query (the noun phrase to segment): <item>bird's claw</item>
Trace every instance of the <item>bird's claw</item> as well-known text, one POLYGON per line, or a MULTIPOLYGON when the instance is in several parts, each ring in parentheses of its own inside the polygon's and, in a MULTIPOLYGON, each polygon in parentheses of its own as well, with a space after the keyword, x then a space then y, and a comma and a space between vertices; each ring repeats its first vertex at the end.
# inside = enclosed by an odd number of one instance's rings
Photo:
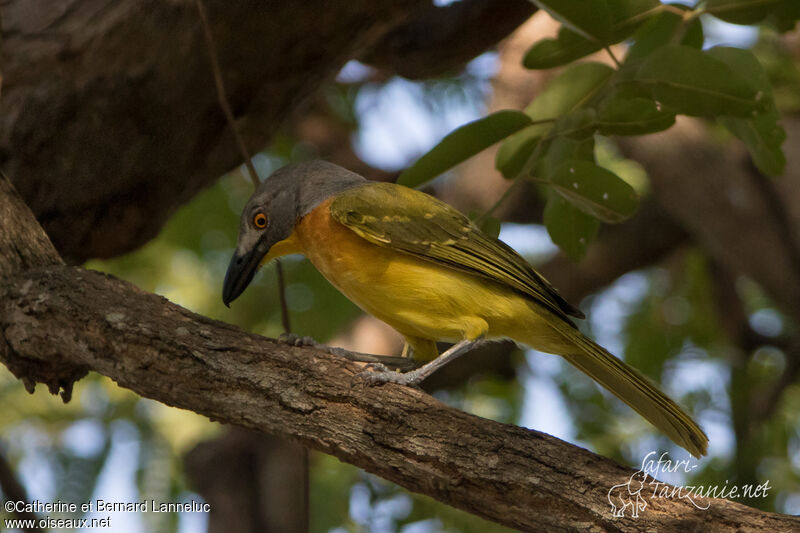
POLYGON ((326 345, 325 349, 327 352, 333 355, 350 359, 353 357, 353 353, 343 348, 337 347, 327 347, 326 345))
POLYGON ((293 333, 285 333, 280 335, 278 340, 292 346, 301 347, 313 347, 335 356, 342 357, 353 360, 358 360, 353 353, 345 349, 338 347, 332 347, 318 342, 309 336, 300 336, 293 333))
POLYGON ((406 386, 417 387, 422 380, 422 377, 418 375, 413 371, 403 373, 389 370, 386 366, 380 363, 370 363, 366 365, 364 370, 354 376, 364 381, 367 385, 372 386, 387 383, 393 383, 406 386))
POLYGON ((296 334, 292 333, 282 333, 278 339, 279 341, 290 345, 299 347, 304 346, 310 346, 317 347, 321 345, 310 336, 300 336, 296 334))
POLYGON ((382 363, 378 362, 372 362, 365 364, 364 369, 362 373, 366 373, 368 372, 371 374, 391 372, 387 366, 382 363))

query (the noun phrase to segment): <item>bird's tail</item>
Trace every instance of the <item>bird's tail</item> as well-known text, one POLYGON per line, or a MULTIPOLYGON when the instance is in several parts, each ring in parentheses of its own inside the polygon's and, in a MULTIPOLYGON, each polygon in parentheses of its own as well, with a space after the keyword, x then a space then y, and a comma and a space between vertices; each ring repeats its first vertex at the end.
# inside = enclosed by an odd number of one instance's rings
POLYGON ((560 353, 565 359, 592 378, 623 401, 668 436, 672 440, 698 458, 706 454, 708 439, 703 431, 686 412, 647 378, 635 369, 624 362, 566 323, 551 324, 574 348, 560 353))

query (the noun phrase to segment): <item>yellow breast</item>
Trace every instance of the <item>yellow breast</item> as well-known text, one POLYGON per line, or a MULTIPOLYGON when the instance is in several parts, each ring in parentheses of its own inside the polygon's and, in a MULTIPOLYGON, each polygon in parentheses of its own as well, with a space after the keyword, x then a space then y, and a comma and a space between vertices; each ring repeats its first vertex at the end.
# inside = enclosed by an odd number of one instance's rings
POLYGON ((526 338, 536 317, 528 300, 512 290, 497 283, 381 246, 370 243, 333 219, 326 201, 298 222, 293 235, 270 250, 269 258, 288 253, 303 253, 335 287, 364 310, 390 325, 407 337, 454 341, 481 337, 521 337, 520 324, 524 323, 526 338))

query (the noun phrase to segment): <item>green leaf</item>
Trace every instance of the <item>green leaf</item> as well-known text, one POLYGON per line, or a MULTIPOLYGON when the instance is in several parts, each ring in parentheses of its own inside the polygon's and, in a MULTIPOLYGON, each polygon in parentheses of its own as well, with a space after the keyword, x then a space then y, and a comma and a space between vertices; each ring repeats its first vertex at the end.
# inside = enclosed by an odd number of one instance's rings
MULTIPOLYGON (((725 63, 752 82, 755 87, 763 91, 771 93, 771 86, 766 72, 757 58, 751 51, 739 48, 722 46, 718 46, 708 49, 707 54, 725 63)), ((771 98, 771 94, 766 95, 771 98)))
POLYGON ((600 224, 597 219, 586 214, 572 205, 562 197, 551 191, 543 213, 543 221, 553 242, 557 245, 571 258, 576 261, 580 260, 585 254, 589 245, 593 240, 598 230, 600 224))
MULTIPOLYGON (((534 121, 549 119, 556 119, 569 112, 591 103, 604 88, 615 71, 609 66, 593 62, 588 62, 570 66, 550 82, 544 90, 526 107, 525 112, 534 121)), ((513 135, 502 144, 496 156, 496 166, 506 178, 513 179, 519 175, 540 141, 552 128, 553 124, 538 124, 526 128, 513 135)))
POLYGON ((751 116, 755 113, 765 110, 767 102, 763 94, 748 80, 724 63, 704 52, 687 46, 666 46, 658 49, 642 64, 637 73, 637 81, 649 86, 654 98, 679 113, 696 116, 713 116, 722 115, 751 116))
POLYGON ((783 174, 786 164, 786 158, 781 147, 786 138, 785 130, 777 122, 779 115, 775 113, 767 113, 752 119, 743 119, 731 117, 720 117, 720 122, 747 146, 755 165, 766 175, 777 176, 783 174))
POLYGON ((476 224, 483 233, 491 237, 497 238, 499 236, 501 228, 501 221, 498 219, 492 216, 485 215, 477 211, 470 212, 469 218, 476 224))
POLYGON ((566 27, 561 27, 556 39, 543 39, 534 44, 527 52, 523 59, 523 65, 529 69, 546 69, 564 65, 602 49, 602 44, 588 39, 566 27))
POLYGON ((607 0, 530 0, 540 8, 546 11, 554 18, 575 32, 589 39, 605 42, 610 37, 612 30, 612 17, 607 0))
POLYGON ((525 113, 529 115, 532 120, 539 120, 549 118, 557 118, 566 113, 587 104, 606 84, 614 73, 614 69, 601 63, 593 62, 587 62, 570 66, 552 80, 547 86, 525 109, 525 113))
POLYGON ((630 36, 643 23, 659 13, 663 11, 663 5, 657 0, 608 0, 608 4, 613 18, 612 36, 612 40, 611 44, 619 42, 630 36))
POLYGON ((771 15, 776 15, 784 21, 796 21, 800 16, 800 3, 796 0, 708 0, 706 4, 706 11, 720 19, 730 23, 746 25, 756 24, 771 15))
POLYGON ((620 42, 630 35, 644 20, 661 8, 659 0, 531 0, 537 5, 574 32, 586 38, 606 45, 620 42))
POLYGON ((727 64, 740 73, 746 76, 764 95, 768 106, 766 111, 754 117, 740 118, 723 116, 719 118, 720 123, 747 145, 754 163, 764 174, 774 176, 781 175, 785 169, 786 159, 781 147, 786 138, 786 134, 779 122, 780 116, 772 95, 772 88, 766 72, 756 57, 749 50, 727 47, 716 47, 709 50, 709 54, 727 64))
POLYGON ((496 168, 508 179, 515 179, 522 171, 531 155, 535 152, 539 143, 547 132, 553 127, 549 124, 539 124, 527 128, 511 136, 502 143, 496 155, 495 164, 496 168))
POLYGON ((571 160, 564 163, 556 170, 549 182, 556 192, 585 213, 592 215, 605 222, 612 223, 620 222, 631 216, 635 212, 638 202, 637 195, 631 186, 612 172, 591 162, 580 160, 571 160))
POLYGON ((495 143, 531 124, 530 116, 520 112, 511 110, 502 110, 472 122, 458 128, 446 136, 443 140, 399 176, 398 183, 411 187, 419 186, 495 143))
MULTIPOLYGON (((702 48, 704 38, 701 21, 697 18, 693 19, 685 28, 682 17, 672 12, 665 11, 651 18, 637 30, 633 37, 634 43, 630 48, 626 56, 624 64, 626 66, 637 64, 648 57, 657 49, 670 44, 681 30, 678 44, 698 49, 702 48)), ((675 5, 674 7, 682 9, 689 9, 685 6, 675 5)))
POLYGON ((591 108, 580 108, 562 116, 555 124, 550 137, 561 136, 573 139, 585 139, 593 135, 597 128, 597 113, 595 109, 591 108))
POLYGON ((550 180, 558 168, 567 161, 576 160, 582 160, 594 162, 594 149, 595 145, 594 136, 578 140, 565 137, 556 137, 550 144, 546 152, 539 162, 535 170, 536 175, 543 180, 550 180))
POLYGON ((675 115, 668 111, 651 99, 645 98, 628 98, 617 95, 604 101, 599 108, 597 119, 599 132, 604 135, 642 135, 668 129, 675 123, 675 115))
POLYGON ((557 167, 566 160, 579 159, 594 161, 594 133, 596 129, 596 113, 594 109, 588 108, 580 108, 561 117, 546 138, 542 139, 538 151, 537 157, 530 162, 533 169, 531 174, 540 179, 548 179, 557 167))

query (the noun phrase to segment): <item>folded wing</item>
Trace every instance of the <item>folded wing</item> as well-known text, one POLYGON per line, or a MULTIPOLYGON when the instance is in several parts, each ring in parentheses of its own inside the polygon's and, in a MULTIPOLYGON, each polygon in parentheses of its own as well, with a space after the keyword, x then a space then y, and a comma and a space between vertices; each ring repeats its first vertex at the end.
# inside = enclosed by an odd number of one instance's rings
POLYGON ((452 207, 425 193, 394 184, 384 183, 371 183, 339 193, 329 207, 333 218, 368 241, 380 246, 391 248, 420 258, 496 281, 526 295, 570 324, 569 316, 583 318, 583 314, 563 299, 552 286, 515 251, 500 240, 487 236, 471 223, 469 219, 452 207))

